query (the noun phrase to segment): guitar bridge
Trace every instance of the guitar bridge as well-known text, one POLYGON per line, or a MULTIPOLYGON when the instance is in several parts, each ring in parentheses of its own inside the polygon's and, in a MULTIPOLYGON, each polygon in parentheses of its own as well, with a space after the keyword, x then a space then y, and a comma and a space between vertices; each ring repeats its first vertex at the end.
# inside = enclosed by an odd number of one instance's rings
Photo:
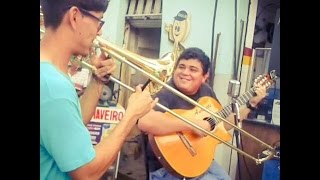
POLYGON ((188 150, 191 155, 194 156, 197 154, 193 147, 192 146, 190 142, 182 133, 179 132, 177 133, 183 143, 188 150))

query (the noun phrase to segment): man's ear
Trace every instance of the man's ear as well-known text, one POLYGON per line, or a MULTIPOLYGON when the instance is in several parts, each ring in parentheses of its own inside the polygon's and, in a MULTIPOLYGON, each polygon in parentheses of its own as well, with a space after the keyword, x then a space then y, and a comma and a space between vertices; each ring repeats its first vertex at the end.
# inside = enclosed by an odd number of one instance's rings
POLYGON ((79 18, 79 11, 76 7, 72 7, 67 11, 68 19, 73 29, 74 28, 75 30, 77 22, 77 18, 79 18))
POLYGON ((209 71, 204 75, 202 83, 203 82, 204 84, 209 77, 209 71))

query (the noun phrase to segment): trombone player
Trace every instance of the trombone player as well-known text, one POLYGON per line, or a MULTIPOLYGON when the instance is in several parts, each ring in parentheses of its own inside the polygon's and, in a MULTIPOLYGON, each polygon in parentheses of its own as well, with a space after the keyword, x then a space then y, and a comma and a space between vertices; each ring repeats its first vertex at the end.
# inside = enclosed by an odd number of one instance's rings
MULTIPOLYGON (((214 92, 205 82, 209 75, 208 71, 209 67, 209 58, 200 48, 187 48, 179 57, 172 78, 167 84, 196 101, 200 98, 205 96, 209 96, 215 99, 220 104, 214 92)), ((202 132, 182 121, 176 117, 168 117, 162 109, 156 107, 144 116, 138 121, 138 127, 140 129, 148 134, 156 135, 160 136, 189 130, 200 136, 205 136, 202 132)), ((149 168, 149 180, 177 180, 181 179, 169 173, 167 169, 165 169, 156 157, 151 148, 150 143, 148 143, 146 152, 149 168)), ((156 95, 159 99, 159 103, 170 109, 191 109, 195 107, 181 98, 176 96, 168 90, 163 87, 156 95)), ((193 178, 199 180, 209 180, 220 179, 229 180, 230 178, 225 170, 214 161, 212 161, 211 165, 205 173, 198 177, 193 178)), ((249 100, 246 107, 245 107, 240 110, 241 121, 247 116, 251 109, 255 109, 258 104, 266 95, 266 88, 261 86, 256 88, 256 95, 249 100)), ((213 129, 208 122, 201 119, 188 119, 207 131, 209 131, 213 129)), ((233 122, 234 118, 231 113, 226 120, 233 122)), ((225 123, 224 124, 225 129, 228 130, 232 128, 229 124, 225 123)))
POLYGON ((112 59, 107 59, 105 54, 101 53, 99 57, 93 56, 92 63, 97 69, 94 73, 95 78, 93 78, 79 101, 76 91, 68 74, 68 63, 72 55, 88 56, 93 42, 97 35, 102 35, 101 29, 104 23, 101 19, 108 6, 108 0, 102 0, 87 1, 79 0, 41 0, 40 3, 43 12, 46 31, 40 43, 40 179, 56 180, 75 179, 98 179, 104 174, 115 159, 126 137, 139 118, 149 111, 157 103, 157 99, 153 100, 147 88, 143 92, 140 86, 136 86, 136 92, 130 96, 126 112, 121 121, 109 136, 103 139, 100 143, 93 147, 90 135, 85 125, 89 122, 92 117, 102 90, 103 85, 107 80, 105 76, 114 72, 116 66, 112 59))

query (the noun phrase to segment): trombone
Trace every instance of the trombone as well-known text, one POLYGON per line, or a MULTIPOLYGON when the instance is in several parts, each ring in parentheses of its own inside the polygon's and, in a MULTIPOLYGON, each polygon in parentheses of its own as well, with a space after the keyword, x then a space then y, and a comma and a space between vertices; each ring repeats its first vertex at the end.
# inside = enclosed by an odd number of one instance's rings
MULTIPOLYGON (((235 125, 222 117, 214 113, 195 101, 180 92, 157 78, 138 66, 141 66, 149 71, 151 70, 144 66, 145 63, 142 56, 133 53, 125 49, 119 47, 105 40, 98 36, 94 42, 94 46, 99 48, 106 53, 112 57, 124 63, 125 63, 146 76, 151 80, 160 84, 169 90, 176 95, 182 98, 190 103, 208 113, 213 117, 230 125, 242 133, 251 138, 262 145, 269 150, 268 156, 261 158, 256 158, 227 142, 215 135, 192 122, 188 120, 159 103, 155 105, 175 116, 186 123, 196 128, 207 135, 212 137, 218 140, 228 146, 232 149, 245 156, 253 160, 257 165, 262 163, 267 160, 273 158, 276 152, 275 148, 274 148, 245 131, 235 125)), ((133 87, 128 86, 112 76, 108 76, 110 80, 120 85, 133 92, 135 91, 133 87)), ((97 70, 97 68, 90 64, 85 61, 79 60, 77 57, 76 59, 82 66, 86 67, 93 71, 97 70)), ((44 30, 40 28, 40 32, 44 34, 44 30)))

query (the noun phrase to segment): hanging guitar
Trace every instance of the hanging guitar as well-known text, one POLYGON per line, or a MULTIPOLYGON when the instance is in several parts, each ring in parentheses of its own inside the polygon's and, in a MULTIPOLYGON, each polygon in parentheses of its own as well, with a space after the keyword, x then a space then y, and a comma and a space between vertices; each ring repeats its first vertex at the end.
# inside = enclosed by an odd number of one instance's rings
MULTIPOLYGON (((164 168, 177 177, 182 177, 191 178, 199 176, 207 171, 211 164, 214 157, 216 147, 220 142, 220 141, 209 136, 200 137, 189 130, 185 132, 180 132, 162 136, 154 136, 150 134, 148 136, 152 149, 154 153, 164 168)), ((196 118, 207 120, 214 129, 210 132, 225 141, 231 141, 231 136, 224 127, 222 121, 215 118, 208 117, 208 113, 202 110, 198 106, 190 110, 176 109, 171 110, 187 119, 196 118)), ((232 111, 232 103, 222 108, 221 106, 216 100, 208 96, 199 98, 198 103, 225 119, 232 111)), ((271 86, 276 78, 274 69, 273 71, 266 75, 261 75, 256 78, 254 84, 258 84, 263 86, 267 89, 271 86)), ((242 95, 238 97, 237 102, 240 106, 246 103, 249 99, 255 95, 255 86, 254 86, 242 95)), ((168 112, 164 113, 169 116, 174 116, 168 112)))

